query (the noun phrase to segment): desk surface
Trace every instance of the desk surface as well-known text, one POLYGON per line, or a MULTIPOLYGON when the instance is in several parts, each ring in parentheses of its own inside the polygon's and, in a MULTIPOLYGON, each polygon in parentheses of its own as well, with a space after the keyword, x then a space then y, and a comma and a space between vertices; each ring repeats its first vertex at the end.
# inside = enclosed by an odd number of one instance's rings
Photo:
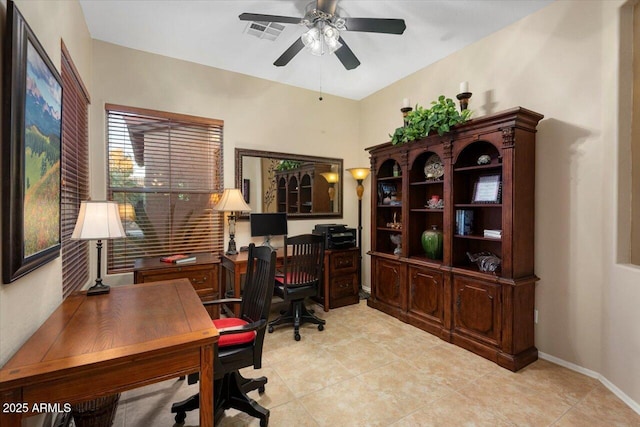
MULTIPOLYGON (((3 403, 7 401, 32 403, 76 402, 114 393, 197 371, 205 372, 204 381, 211 388, 204 394, 207 401, 212 390, 213 364, 213 347, 218 338, 218 333, 195 291, 187 279, 113 287, 109 294, 87 297, 85 292, 70 295, 36 332, 0 370, 0 397, 3 403)), ((0 414, 4 422, 8 416, 15 426, 13 414, 0 414)), ((207 419, 205 415, 203 425, 213 425, 207 419)))

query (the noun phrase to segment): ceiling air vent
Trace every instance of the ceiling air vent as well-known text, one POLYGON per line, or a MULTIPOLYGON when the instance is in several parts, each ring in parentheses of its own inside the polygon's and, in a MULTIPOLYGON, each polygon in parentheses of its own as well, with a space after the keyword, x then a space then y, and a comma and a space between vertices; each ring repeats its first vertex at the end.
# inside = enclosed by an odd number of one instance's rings
POLYGON ((249 22, 245 30, 245 33, 255 36, 259 38, 273 41, 278 37, 285 27, 281 24, 270 22, 249 22))

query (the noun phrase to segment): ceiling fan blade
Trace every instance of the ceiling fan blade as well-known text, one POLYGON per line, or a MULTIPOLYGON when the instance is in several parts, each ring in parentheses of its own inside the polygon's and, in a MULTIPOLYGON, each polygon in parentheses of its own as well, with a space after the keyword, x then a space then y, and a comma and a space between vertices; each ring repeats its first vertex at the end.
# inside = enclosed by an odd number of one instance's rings
POLYGON ((402 34, 406 28, 406 25, 403 19, 366 18, 344 18, 345 22, 345 26, 348 31, 370 32, 379 33, 398 34, 402 34))
POLYGON ((347 70, 356 69, 360 64, 360 62, 345 42, 342 37, 339 37, 339 42, 343 45, 334 52, 337 57, 347 70))
POLYGON ((243 13, 239 15, 239 19, 242 21, 272 22, 282 23, 286 23, 299 24, 301 21, 301 19, 297 17, 291 17, 274 15, 270 15, 250 13, 243 13))
POLYGON ((329 15, 334 15, 336 10, 337 2, 337 0, 317 0, 317 4, 316 9, 325 13, 329 15))
POLYGON ((304 45, 301 38, 298 38, 274 63, 275 66, 284 66, 288 64, 298 52, 304 48, 304 45))

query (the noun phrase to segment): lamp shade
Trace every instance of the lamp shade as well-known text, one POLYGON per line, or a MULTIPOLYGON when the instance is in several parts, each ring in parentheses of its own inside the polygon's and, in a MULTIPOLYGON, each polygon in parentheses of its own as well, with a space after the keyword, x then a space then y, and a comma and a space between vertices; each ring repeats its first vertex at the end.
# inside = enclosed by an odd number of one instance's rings
POLYGON ((328 183, 333 184, 337 183, 339 179, 339 177, 338 173, 334 172, 324 172, 319 175, 323 176, 328 183))
POLYGON ((354 179, 358 180, 362 180, 366 179, 370 172, 370 168, 348 168, 350 169, 345 169, 350 172, 354 179))
POLYGON ((107 201, 82 201, 78 217, 71 239, 78 240, 92 240, 109 239, 125 237, 125 233, 120 219, 118 203, 107 201))
POLYGON ((217 211, 232 212, 248 212, 252 210, 246 203, 242 194, 239 189, 232 189, 226 188, 224 191, 219 201, 213 209, 217 211))

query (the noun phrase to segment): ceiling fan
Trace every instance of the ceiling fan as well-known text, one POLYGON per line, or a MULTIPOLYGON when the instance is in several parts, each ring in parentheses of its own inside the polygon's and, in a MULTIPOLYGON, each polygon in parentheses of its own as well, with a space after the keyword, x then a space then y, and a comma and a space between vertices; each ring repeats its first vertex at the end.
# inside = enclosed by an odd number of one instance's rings
POLYGON ((298 24, 306 26, 308 30, 291 45, 274 63, 275 66, 283 66, 288 64, 296 54, 306 47, 315 55, 321 55, 325 53, 334 53, 348 71, 359 66, 360 62, 341 36, 340 31, 368 32, 394 34, 402 34, 406 28, 404 19, 366 18, 360 18, 342 17, 338 15, 337 6, 338 0, 317 0, 312 2, 307 6, 305 15, 301 18, 250 13, 243 13, 238 16, 241 21, 269 22, 298 24))

